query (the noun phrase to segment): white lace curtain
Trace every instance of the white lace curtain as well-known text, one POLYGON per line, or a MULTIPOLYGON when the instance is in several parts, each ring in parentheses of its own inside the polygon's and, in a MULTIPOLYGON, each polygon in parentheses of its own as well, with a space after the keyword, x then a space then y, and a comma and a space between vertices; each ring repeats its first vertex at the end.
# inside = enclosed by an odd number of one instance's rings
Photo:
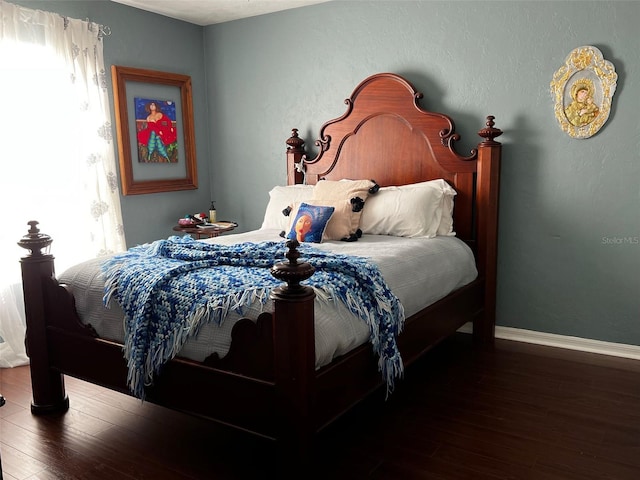
POLYGON ((79 261, 126 249, 120 205, 108 94, 104 62, 101 27, 95 23, 63 17, 57 14, 24 8, 0 0, 0 217, 2 221, 0 228, 0 368, 28 363, 24 347, 25 327, 19 261, 26 252, 17 246, 17 241, 28 231, 27 220, 38 220, 41 231, 54 237, 51 252, 56 258, 58 273, 79 261))

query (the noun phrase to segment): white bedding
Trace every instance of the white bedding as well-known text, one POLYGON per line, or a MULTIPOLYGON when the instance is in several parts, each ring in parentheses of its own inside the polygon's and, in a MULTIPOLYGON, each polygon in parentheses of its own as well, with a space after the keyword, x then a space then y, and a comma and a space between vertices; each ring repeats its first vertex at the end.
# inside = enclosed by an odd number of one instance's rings
MULTIPOLYGON (((473 254, 466 244, 455 237, 443 236, 432 238, 409 238, 380 235, 363 235, 357 242, 328 241, 313 246, 338 253, 368 257, 376 263, 388 285, 401 302, 408 317, 475 279, 477 275, 473 254)), ((77 265, 67 270, 59 276, 60 282, 68 285, 74 295, 79 316, 85 324, 91 324, 101 338, 122 342, 124 334, 123 325, 123 312, 114 301, 108 310, 102 304, 104 282, 101 276, 100 266, 105 258, 98 258, 77 265)), ((315 308, 315 343, 317 368, 327 364, 334 358, 345 353, 369 340, 369 331, 365 323, 341 305, 327 305, 316 299, 315 308)), ((202 327, 197 337, 189 340, 180 352, 180 356, 201 361, 216 351, 222 358, 228 351, 232 326, 241 317, 231 314, 220 327, 210 324, 202 327)), ((201 241, 223 244, 251 241, 256 242, 280 239, 279 230, 261 229, 255 231, 218 237, 201 241)), ((255 319, 263 310, 272 311, 270 300, 265 306, 255 304, 244 316, 255 319)))

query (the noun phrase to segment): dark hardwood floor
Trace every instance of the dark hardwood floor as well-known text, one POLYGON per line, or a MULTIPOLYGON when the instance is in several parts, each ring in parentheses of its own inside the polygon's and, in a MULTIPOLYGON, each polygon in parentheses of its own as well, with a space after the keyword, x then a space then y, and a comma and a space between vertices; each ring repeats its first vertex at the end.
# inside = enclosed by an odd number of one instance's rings
MULTIPOLYGON (((469 335, 458 334, 409 369, 393 395, 386 401, 377 393, 319 436, 318 457, 311 472, 301 472, 298 478, 443 479, 515 479, 538 480, 640 479, 640 362, 618 358, 499 340, 492 350, 473 349, 469 335)), ((268 442, 116 393, 70 378, 66 382, 72 408, 64 415, 37 418, 30 414, 30 388, 28 367, 0 370, 0 391, 8 401, 0 410, 0 449, 5 480, 96 479, 213 479, 274 478, 270 460, 273 448, 268 442)))

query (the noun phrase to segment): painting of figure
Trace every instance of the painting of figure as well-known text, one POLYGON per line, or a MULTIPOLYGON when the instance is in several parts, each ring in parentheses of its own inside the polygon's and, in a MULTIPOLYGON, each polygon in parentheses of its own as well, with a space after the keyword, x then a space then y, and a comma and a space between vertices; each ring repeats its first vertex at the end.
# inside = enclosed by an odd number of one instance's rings
POLYGON ((610 114, 613 96, 615 92, 617 83, 617 74, 612 63, 604 59, 600 50, 592 46, 583 46, 575 49, 566 57, 565 62, 555 73, 550 84, 552 94, 554 101, 554 113, 561 129, 574 139, 587 139, 596 134, 605 124, 610 114))
POLYGON ((176 116, 176 105, 174 101, 139 98, 134 98, 136 117, 136 125, 138 148, 138 160, 142 163, 178 163, 178 158, 176 116))
POLYGON ((567 118, 572 125, 579 127, 589 124, 595 119, 599 112, 599 108, 594 101, 594 86, 592 81, 586 78, 575 81, 571 88, 571 96, 572 100, 565 111, 567 118))

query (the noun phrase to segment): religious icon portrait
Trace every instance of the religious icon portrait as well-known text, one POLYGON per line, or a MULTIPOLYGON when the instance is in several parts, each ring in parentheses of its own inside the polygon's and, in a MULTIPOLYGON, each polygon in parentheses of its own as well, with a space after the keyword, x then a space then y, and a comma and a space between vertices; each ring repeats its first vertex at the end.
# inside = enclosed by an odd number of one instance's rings
POLYGON ((617 76, 614 66, 603 58, 602 54, 597 48, 590 46, 584 46, 573 50, 566 59, 565 63, 554 75, 551 85, 551 91, 555 101, 554 109, 556 118, 562 130, 574 138, 582 139, 591 137, 601 129, 609 117, 613 95, 617 84, 617 76))

